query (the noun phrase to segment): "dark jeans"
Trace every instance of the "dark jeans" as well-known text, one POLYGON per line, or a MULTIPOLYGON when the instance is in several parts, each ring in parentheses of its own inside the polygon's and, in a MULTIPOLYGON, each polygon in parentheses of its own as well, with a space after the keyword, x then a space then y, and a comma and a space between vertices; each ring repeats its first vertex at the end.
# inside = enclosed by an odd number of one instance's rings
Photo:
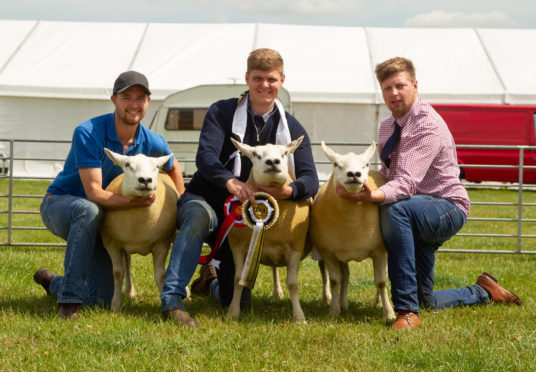
POLYGON ((42 219, 46 227, 54 234, 66 240, 67 244, 64 261, 64 276, 54 275, 50 285, 50 292, 56 298, 58 303, 102 304, 108 306, 110 305, 114 289, 113 270, 111 260, 100 239, 99 230, 102 221, 103 211, 99 205, 84 198, 68 195, 46 195, 43 200, 40 209, 42 219))
POLYGON ((460 288, 433 291, 434 279, 435 252, 442 244, 453 236, 463 227, 467 218, 464 212, 450 201, 425 195, 417 195, 407 199, 400 200, 394 203, 381 206, 380 211, 381 227, 385 245, 388 253, 388 269, 391 286, 392 300, 396 311, 404 310, 418 313, 420 306, 437 309, 463 305, 467 306, 477 304, 486 303, 490 301, 488 293, 482 287, 475 285, 460 288))

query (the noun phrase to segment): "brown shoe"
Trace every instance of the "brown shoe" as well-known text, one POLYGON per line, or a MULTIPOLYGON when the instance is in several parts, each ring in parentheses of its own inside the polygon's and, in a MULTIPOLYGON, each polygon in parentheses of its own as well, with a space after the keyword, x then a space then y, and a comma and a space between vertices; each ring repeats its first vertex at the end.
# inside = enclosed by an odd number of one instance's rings
POLYGON ((419 326, 421 323, 421 319, 418 314, 408 311, 397 311, 397 317, 395 321, 391 327, 396 330, 401 330, 410 329, 419 326))
POLYGON ((162 314, 164 320, 166 321, 170 320, 175 321, 180 324, 189 327, 193 328, 197 328, 198 324, 196 320, 190 316, 188 312, 180 310, 179 308, 165 311, 162 314))
POLYGON ((210 285, 213 280, 217 278, 216 270, 212 264, 205 264, 200 270, 200 274, 198 278, 194 280, 191 286, 191 293, 201 296, 208 296, 210 291, 210 285))
POLYGON ((40 268, 34 275, 34 281, 42 286, 45 290, 47 294, 47 295, 51 295, 50 290, 50 286, 52 278, 53 280, 54 275, 51 271, 46 268, 40 268))
POLYGON ((78 313, 81 307, 81 304, 77 303, 61 303, 59 306, 57 314, 59 318, 66 319, 70 319, 72 320, 77 318, 78 317, 78 313))
POLYGON ((521 301, 517 295, 499 285, 497 279, 487 272, 483 272, 477 279, 476 284, 488 291, 490 295, 493 302, 497 303, 514 304, 518 306, 522 305, 521 301))

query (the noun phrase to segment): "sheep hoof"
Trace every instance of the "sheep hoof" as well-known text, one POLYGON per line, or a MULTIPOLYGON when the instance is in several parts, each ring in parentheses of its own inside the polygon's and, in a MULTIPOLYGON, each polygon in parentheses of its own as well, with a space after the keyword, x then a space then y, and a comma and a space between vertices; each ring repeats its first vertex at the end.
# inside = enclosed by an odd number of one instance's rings
POLYGON ((232 314, 229 312, 226 317, 228 319, 226 320, 233 321, 238 321, 239 317, 239 314, 232 314))

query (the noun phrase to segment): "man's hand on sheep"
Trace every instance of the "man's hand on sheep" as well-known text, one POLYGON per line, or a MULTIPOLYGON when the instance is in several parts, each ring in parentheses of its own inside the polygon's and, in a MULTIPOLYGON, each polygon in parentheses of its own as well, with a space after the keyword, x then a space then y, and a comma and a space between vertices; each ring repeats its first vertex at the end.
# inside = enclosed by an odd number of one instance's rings
POLYGON ((349 193, 342 185, 338 184, 336 186, 336 191, 339 196, 351 202, 366 202, 379 203, 383 202, 385 198, 385 194, 379 189, 372 191, 369 186, 365 180, 362 191, 355 193, 349 193))
POLYGON ((156 192, 154 192, 150 194, 151 195, 141 197, 135 196, 127 196, 125 197, 129 199, 129 207, 131 208, 149 206, 153 204, 155 202, 156 198, 156 192))
POLYGON ((282 200, 287 199, 291 197, 293 192, 292 188, 288 185, 273 182, 268 186, 263 186, 255 182, 255 187, 260 191, 265 192, 271 195, 278 200, 282 200))
POLYGON ((235 178, 230 178, 226 183, 226 187, 229 193, 234 195, 238 199, 243 202, 249 198, 251 205, 255 205, 255 194, 254 196, 255 191, 252 186, 241 181, 235 178))

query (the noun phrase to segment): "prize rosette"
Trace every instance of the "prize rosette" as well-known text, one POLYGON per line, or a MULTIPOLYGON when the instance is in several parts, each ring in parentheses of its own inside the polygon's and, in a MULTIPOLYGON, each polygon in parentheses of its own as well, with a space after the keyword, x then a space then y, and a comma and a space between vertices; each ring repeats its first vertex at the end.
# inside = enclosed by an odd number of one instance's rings
POLYGON ((255 192, 255 206, 251 206, 249 199, 242 203, 242 221, 249 227, 253 229, 258 222, 263 222, 265 230, 271 228, 277 220, 279 216, 279 210, 277 202, 270 194, 263 192, 255 192))
POLYGON ((246 225, 253 230, 248 250, 243 269, 240 276, 239 285, 248 287, 253 289, 258 272, 264 237, 264 232, 275 224, 279 216, 279 210, 277 202, 272 196, 264 192, 255 192, 255 204, 253 207, 248 199, 242 205, 242 218, 246 225))

